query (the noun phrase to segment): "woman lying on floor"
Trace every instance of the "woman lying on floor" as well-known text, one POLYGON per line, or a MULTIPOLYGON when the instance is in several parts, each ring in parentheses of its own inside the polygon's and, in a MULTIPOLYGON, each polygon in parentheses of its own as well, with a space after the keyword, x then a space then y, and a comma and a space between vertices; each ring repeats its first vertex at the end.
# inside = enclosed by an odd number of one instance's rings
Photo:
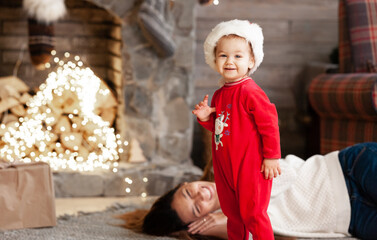
MULTIPOLYGON (((318 238, 326 238, 352 236, 363 239, 377 239, 377 143, 363 143, 338 151, 330 153, 324 156, 318 155, 311 157, 305 161, 291 154, 279 162, 283 173, 274 180, 268 212, 275 234, 284 236, 318 238)), ((165 235, 180 234, 174 236, 199 239, 203 236, 213 236, 226 239, 226 217, 221 213, 215 183, 206 181, 193 182, 181 184, 158 199, 149 211, 137 211, 125 214, 120 217, 126 221, 125 227, 154 235, 165 235)))

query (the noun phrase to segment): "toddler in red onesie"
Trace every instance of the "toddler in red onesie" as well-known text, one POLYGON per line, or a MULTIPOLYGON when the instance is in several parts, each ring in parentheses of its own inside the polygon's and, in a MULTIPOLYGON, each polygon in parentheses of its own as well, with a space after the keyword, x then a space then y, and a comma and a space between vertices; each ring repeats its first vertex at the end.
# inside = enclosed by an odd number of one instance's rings
POLYGON ((229 239, 234 240, 248 239, 250 231, 254 240, 273 240, 274 238, 270 221, 267 213, 273 177, 281 173, 278 160, 281 156, 280 149, 280 142, 277 111, 264 92, 248 75, 254 72, 263 60, 263 33, 259 25, 243 20, 231 20, 217 25, 207 37, 204 44, 205 57, 207 64, 222 75, 223 86, 214 93, 210 106, 208 106, 208 95, 204 97, 203 101, 196 105, 193 112, 197 117, 200 124, 213 133, 212 144, 213 165, 216 185, 221 207, 228 220, 227 230, 229 239))

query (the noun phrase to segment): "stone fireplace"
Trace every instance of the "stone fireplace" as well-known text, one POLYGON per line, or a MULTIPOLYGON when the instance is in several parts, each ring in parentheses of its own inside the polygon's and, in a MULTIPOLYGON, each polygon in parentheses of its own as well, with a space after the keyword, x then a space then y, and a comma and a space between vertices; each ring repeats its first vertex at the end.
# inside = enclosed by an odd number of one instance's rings
MULTIPOLYGON (((195 42, 194 33, 194 1, 177 0, 168 2, 166 23, 173 31, 173 38, 176 45, 175 52, 171 57, 160 57, 141 30, 138 21, 138 13, 141 0, 92 0, 88 1, 66 0, 67 14, 64 18, 54 24, 56 41, 55 46, 57 53, 68 52, 75 55, 79 55, 85 64, 110 87, 118 102, 117 114, 113 126, 120 135, 129 142, 138 142, 147 162, 140 164, 127 162, 130 153, 126 151, 121 155, 119 171, 111 174, 95 173, 54 173, 56 196, 109 196, 149 194, 160 194, 183 180, 190 180, 200 175, 200 170, 192 166, 190 156, 193 128, 193 118, 190 112, 193 93, 193 75, 195 42), (137 191, 130 191, 131 182, 137 191), (74 185, 73 189, 68 187, 74 185)), ((0 77, 15 74, 32 89, 36 88, 45 81, 50 69, 36 70, 30 62, 28 55, 27 17, 22 8, 22 0, 0 2, 0 21, 2 25, 0 39, 0 77), (17 62, 21 63, 18 68, 17 62)))

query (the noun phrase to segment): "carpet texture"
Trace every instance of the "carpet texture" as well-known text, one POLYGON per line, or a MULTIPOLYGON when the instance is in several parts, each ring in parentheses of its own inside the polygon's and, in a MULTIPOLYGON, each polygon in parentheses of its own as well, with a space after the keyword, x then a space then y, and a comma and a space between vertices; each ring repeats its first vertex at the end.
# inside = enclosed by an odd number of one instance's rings
MULTIPOLYGON (((158 237, 141 234, 113 225, 121 224, 122 220, 113 218, 114 215, 118 215, 141 207, 121 204, 115 204, 104 211, 100 212, 88 213, 80 212, 77 216, 73 215, 65 215, 58 218, 57 226, 48 228, 28 229, 5 231, 0 231, 0 240, 123 240, 127 239, 134 240, 146 240, 150 239, 159 240, 176 240, 175 238, 167 237, 158 237)), ((348 240, 355 239, 357 238, 338 238, 335 240, 348 240)), ((302 240, 301 238, 297 238, 294 240, 302 240)), ((281 238, 286 240, 291 238, 281 238)), ((322 238, 321 240, 327 240, 322 238)))
POLYGON ((3 240, 103 240, 123 240, 127 239, 136 240, 146 240, 150 239, 163 240, 172 240, 176 238, 164 237, 155 237, 134 232, 114 225, 122 223, 122 220, 113 218, 114 215, 118 215, 133 210, 138 206, 125 206, 120 204, 116 204, 102 212, 86 213, 80 212, 77 216, 69 215, 65 215, 58 218, 57 226, 49 228, 28 229, 5 231, 0 231, 0 239, 3 240))

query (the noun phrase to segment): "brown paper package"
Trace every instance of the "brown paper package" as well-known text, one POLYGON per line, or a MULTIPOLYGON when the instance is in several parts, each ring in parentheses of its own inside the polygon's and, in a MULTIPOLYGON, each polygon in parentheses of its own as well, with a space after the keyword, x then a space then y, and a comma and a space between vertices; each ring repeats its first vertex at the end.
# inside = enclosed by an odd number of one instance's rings
POLYGON ((56 218, 55 207, 54 190, 51 170, 47 163, 9 164, 4 164, 0 162, 0 229, 5 230, 13 229, 30 228, 54 226, 56 225, 56 218))

